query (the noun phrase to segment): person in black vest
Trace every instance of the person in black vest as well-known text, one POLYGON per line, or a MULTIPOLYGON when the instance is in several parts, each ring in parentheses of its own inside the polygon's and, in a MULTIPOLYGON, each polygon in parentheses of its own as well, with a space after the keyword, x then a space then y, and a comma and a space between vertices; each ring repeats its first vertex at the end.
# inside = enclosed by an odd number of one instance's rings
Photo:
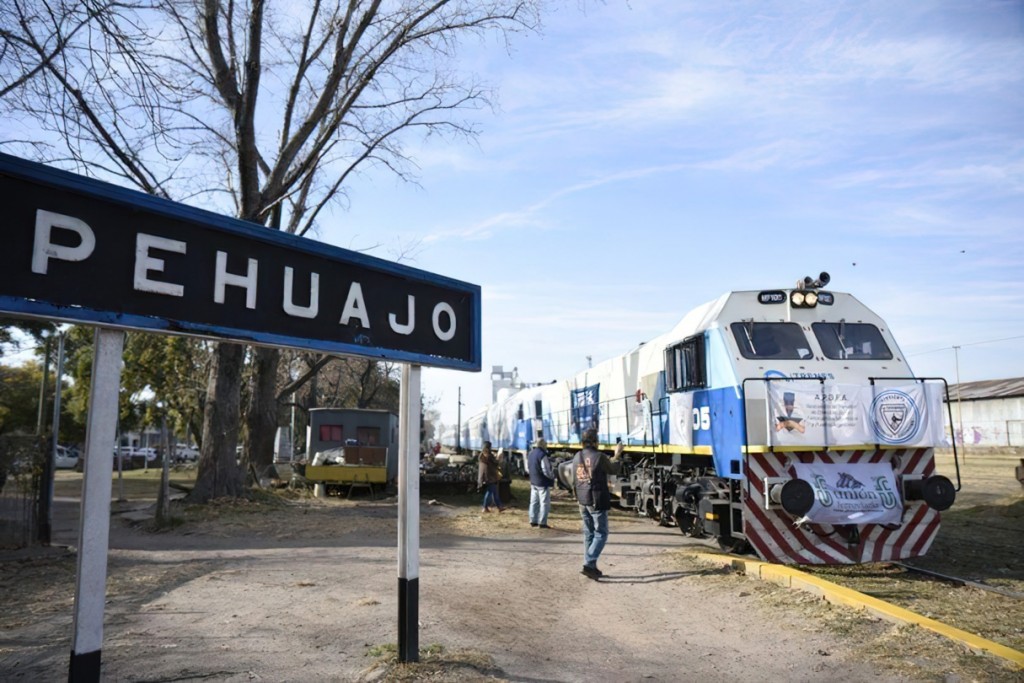
POLYGON ((531 527, 550 528, 547 522, 550 509, 550 490, 554 483, 552 467, 546 446, 546 442, 542 437, 537 440, 535 447, 527 455, 527 465, 531 488, 529 508, 529 519, 531 527))
POLYGON ((618 455, 612 458, 596 450, 597 442, 597 432, 593 429, 587 429, 582 436, 583 450, 576 454, 573 461, 573 470, 575 474, 575 490, 583 523, 584 549, 584 562, 581 573, 590 578, 596 580, 604 574, 597 566, 598 559, 606 543, 608 535, 608 511, 611 506, 611 496, 608 486, 608 474, 618 474, 621 466, 618 455))

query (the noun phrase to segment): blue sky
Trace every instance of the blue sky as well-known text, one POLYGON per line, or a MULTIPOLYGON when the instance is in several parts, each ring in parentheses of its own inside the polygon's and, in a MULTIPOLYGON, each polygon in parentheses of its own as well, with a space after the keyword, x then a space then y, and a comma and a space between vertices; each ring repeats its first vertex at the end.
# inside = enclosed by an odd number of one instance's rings
POLYGON ((410 149, 419 166, 419 185, 403 184, 387 174, 366 173, 349 188, 351 207, 323 224, 320 239, 355 249, 379 242, 378 256, 403 255, 409 264, 483 286, 483 373, 424 370, 424 393, 438 399, 444 422, 455 423, 458 387, 462 387, 464 418, 490 400, 490 366, 516 367, 527 382, 566 378, 585 368, 587 355, 600 362, 671 328, 688 310, 729 290, 784 287, 824 269, 832 275, 831 288, 854 294, 886 319, 916 373, 956 381, 955 345, 961 381, 1024 376, 1024 2, 683 2, 679 0, 608 1, 605 5, 569 3, 546 16, 543 35, 514 37, 510 54, 493 42, 468 46, 460 64, 498 89, 499 109, 479 113, 480 135, 475 144, 445 144, 430 139, 410 149))
POLYGON ((481 133, 473 143, 410 139, 406 150, 416 162, 418 184, 404 183, 385 170, 365 169, 348 188, 348 205, 323 216, 317 239, 387 257, 483 287, 483 372, 424 370, 423 392, 437 401, 445 423, 455 423, 459 387, 466 417, 490 399, 490 366, 516 367, 527 382, 562 379, 615 355, 670 329, 692 308, 731 290, 785 287, 825 269, 832 275, 831 289, 852 293, 885 318, 917 374, 966 381, 1024 375, 1024 0, 895 2, 766 0, 707 2, 681 0, 551 0, 542 35, 513 35, 509 50, 493 36, 464 44, 456 67, 496 89, 498 106, 471 115, 481 133))

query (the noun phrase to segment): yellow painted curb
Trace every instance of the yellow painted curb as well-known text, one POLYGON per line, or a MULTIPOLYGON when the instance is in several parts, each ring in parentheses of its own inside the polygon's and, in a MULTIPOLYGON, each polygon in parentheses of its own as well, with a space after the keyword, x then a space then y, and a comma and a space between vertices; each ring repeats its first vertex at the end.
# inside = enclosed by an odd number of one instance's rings
POLYGON ((749 576, 821 596, 829 602, 867 610, 887 620, 899 623, 913 624, 963 644, 976 651, 987 652, 1024 668, 1024 653, 867 595, 808 574, 792 567, 710 553, 695 553, 699 560, 711 563, 729 566, 743 571, 749 576))

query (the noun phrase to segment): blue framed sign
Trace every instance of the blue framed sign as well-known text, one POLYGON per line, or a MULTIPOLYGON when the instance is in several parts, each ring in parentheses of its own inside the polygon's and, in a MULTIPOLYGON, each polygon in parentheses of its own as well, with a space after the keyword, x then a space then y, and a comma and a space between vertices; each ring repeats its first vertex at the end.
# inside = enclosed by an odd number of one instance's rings
POLYGON ((474 371, 481 370, 481 289, 474 285, 54 169, 0 153, 0 196, 4 197, 4 247, 0 252, 0 310, 9 314, 288 347, 474 371))

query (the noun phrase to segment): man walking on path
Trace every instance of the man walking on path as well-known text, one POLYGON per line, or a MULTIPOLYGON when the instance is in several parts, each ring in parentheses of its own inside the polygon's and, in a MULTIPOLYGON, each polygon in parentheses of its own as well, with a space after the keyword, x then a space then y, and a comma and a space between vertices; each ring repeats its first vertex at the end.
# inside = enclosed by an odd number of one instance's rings
POLYGON ((581 574, 597 581, 603 574, 597 566, 598 559, 606 543, 608 535, 608 511, 611 506, 611 496, 608 486, 608 474, 617 474, 621 466, 618 455, 610 459, 604 454, 596 450, 597 442, 597 432, 593 429, 587 429, 582 436, 583 450, 576 454, 573 461, 573 469, 575 473, 575 490, 583 523, 584 547, 584 562, 581 574))
POLYGON ((550 509, 550 490, 554 483, 552 467, 546 446, 546 442, 542 436, 537 441, 535 446, 529 453, 527 458, 528 472, 531 485, 531 490, 529 508, 529 519, 531 527, 550 528, 547 522, 550 509))

